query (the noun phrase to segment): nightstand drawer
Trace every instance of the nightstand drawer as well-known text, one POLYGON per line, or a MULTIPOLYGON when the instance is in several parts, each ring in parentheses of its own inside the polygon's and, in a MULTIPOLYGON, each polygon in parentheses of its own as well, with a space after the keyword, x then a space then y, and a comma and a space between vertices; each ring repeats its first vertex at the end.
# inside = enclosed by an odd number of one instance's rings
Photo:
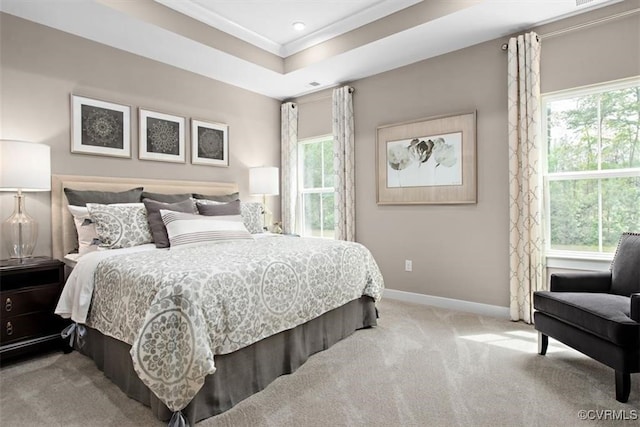
POLYGON ((64 263, 48 257, 34 257, 26 259, 18 259, 0 260, 0 364, 19 357, 51 348, 64 348, 64 343, 59 334, 70 321, 53 314, 64 284, 64 263))
POLYGON ((63 329, 64 323, 62 319, 47 312, 38 312, 19 316, 3 317, 0 327, 0 344, 4 345, 12 342, 21 340, 36 336, 58 333, 63 329))
POLYGON ((41 311, 46 311, 53 313, 58 297, 60 290, 60 284, 52 284, 50 285, 24 288, 19 290, 0 292, 0 311, 2 319, 8 316, 16 316, 27 313, 41 311))
POLYGON ((2 276, 2 291, 4 292, 40 285, 59 284, 64 282, 64 270, 63 266, 41 266, 37 268, 29 269, 21 265, 22 268, 17 268, 12 271, 6 271, 2 276))

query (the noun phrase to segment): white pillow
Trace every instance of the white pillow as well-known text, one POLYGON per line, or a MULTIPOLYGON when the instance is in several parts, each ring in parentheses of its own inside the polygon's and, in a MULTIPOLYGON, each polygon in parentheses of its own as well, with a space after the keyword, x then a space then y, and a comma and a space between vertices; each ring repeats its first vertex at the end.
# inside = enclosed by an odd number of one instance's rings
POLYGON ((97 250, 101 242, 100 241, 93 221, 86 206, 77 206, 69 205, 68 208, 73 217, 78 239, 78 255, 82 256, 87 253, 97 250))
POLYGON ((100 204, 88 203, 87 207, 91 217, 95 224, 96 231, 101 242, 99 246, 111 249, 131 247, 149 243, 153 241, 147 218, 146 209, 143 203, 117 204, 108 205, 100 204))
POLYGON ((210 242, 214 242, 241 239, 252 239, 251 235, 243 224, 241 215, 217 216, 206 216, 172 211, 161 209, 160 213, 167 230, 171 248, 182 246, 186 246, 210 242))

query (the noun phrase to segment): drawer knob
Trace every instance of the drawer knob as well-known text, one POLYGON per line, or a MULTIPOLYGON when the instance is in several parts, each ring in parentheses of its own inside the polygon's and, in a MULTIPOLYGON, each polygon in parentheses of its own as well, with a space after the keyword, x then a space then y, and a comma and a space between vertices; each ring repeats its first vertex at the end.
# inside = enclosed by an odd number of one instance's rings
POLYGON ((11 298, 6 298, 5 305, 5 309, 8 313, 9 312, 12 310, 12 302, 11 298))
POLYGON ((7 322, 6 327, 6 332, 9 336, 13 334, 13 324, 12 326, 11 322, 7 322))

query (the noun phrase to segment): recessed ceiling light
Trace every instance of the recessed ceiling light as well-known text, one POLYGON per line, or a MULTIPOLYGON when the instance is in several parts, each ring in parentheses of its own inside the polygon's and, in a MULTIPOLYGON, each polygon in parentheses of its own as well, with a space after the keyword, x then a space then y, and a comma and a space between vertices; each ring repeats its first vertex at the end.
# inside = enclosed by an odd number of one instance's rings
POLYGON ((297 21, 292 24, 293 28, 297 31, 301 31, 305 29, 306 27, 305 23, 303 22, 297 21))

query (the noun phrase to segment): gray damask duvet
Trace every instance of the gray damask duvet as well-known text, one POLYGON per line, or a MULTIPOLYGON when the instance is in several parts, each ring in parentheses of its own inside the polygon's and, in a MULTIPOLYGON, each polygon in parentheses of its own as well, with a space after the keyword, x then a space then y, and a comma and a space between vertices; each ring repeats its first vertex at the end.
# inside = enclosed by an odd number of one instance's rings
POLYGON ((141 250, 120 255, 98 254, 80 262, 67 283, 56 312, 83 324, 83 311, 88 310, 87 295, 92 295, 90 313, 86 318, 86 324, 107 335, 130 344, 133 364, 140 379, 173 411, 178 411, 188 404, 201 387, 206 376, 215 372, 214 355, 230 353, 272 335, 304 323, 363 295, 379 300, 383 289, 383 281, 378 267, 369 251, 362 245, 351 242, 276 236, 246 241, 234 241, 168 250, 141 250), (84 279, 73 275, 92 276, 84 279))

